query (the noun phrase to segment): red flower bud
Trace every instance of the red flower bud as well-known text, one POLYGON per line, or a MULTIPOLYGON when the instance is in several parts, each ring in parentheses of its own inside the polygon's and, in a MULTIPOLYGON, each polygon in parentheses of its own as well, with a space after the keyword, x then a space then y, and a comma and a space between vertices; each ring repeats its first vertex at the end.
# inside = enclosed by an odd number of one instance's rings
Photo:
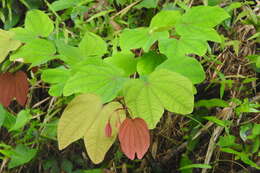
POLYGON ((105 136, 107 137, 111 137, 112 135, 112 128, 110 122, 108 121, 105 127, 105 136))

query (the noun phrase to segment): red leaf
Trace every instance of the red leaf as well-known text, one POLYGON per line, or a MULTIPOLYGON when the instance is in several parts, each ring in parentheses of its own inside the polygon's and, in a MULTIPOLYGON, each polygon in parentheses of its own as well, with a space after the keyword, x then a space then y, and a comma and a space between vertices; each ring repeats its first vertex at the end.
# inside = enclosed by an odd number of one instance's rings
POLYGON ((29 84, 27 80, 27 76, 24 72, 20 71, 19 70, 16 74, 15 72, 14 78, 15 76, 15 84, 16 88, 15 93, 15 97, 18 103, 23 106, 26 104, 27 99, 27 95, 29 91, 29 84))
POLYGON ((135 152, 137 155, 137 159, 141 159, 147 151, 149 147, 150 143, 150 138, 149 131, 148 127, 146 123, 143 119, 139 118, 132 119, 126 118, 121 125, 119 131, 119 139, 122 151, 123 151, 126 156, 132 160, 135 158, 135 152))
POLYGON ((10 72, 7 72, 0 75, 0 102, 3 106, 8 107, 12 100, 15 94, 15 84, 14 84, 15 82, 13 76, 10 72))
POLYGON ((107 137, 111 137, 112 135, 112 128, 110 123, 109 121, 106 125, 105 130, 105 136, 107 137))
POLYGON ((3 106, 8 107, 10 104, 13 98, 16 98, 18 103, 22 105, 23 107, 25 104, 27 99, 27 95, 29 90, 29 85, 27 79, 27 77, 25 73, 21 71, 20 71, 13 75, 12 73, 8 72, 6 72, 2 74, 0 74, 0 102, 3 106))

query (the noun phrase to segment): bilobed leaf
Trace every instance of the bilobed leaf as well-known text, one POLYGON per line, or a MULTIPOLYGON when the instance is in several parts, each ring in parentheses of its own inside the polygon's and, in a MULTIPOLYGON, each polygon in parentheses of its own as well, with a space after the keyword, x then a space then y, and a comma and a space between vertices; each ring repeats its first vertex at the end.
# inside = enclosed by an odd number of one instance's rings
POLYGON ((48 37, 52 32, 54 28, 53 22, 52 21, 48 16, 48 15, 43 12, 39 10, 29 10, 31 11, 27 12, 25 20, 25 29, 36 35, 44 37, 48 37))
POLYGON ((179 11, 169 10, 163 10, 155 15, 152 19, 149 27, 150 27, 151 30, 156 31, 161 31, 168 30, 174 27, 178 20, 180 19, 181 15, 179 11))
POLYGON ((119 123, 123 121, 125 117, 125 113, 121 110, 123 109, 122 105, 117 102, 110 102, 109 104, 105 105, 99 113, 99 114, 95 116, 95 121, 89 129, 85 134, 84 137, 84 141, 86 148, 87 152, 93 163, 97 164, 103 161, 105 155, 114 142, 117 136, 118 132, 117 123, 119 123), (111 127, 112 132, 110 137, 106 136, 104 130, 108 121, 110 121, 111 127))
POLYGON ((111 57, 106 58, 103 60, 107 63, 112 64, 118 67, 118 68, 122 68, 125 72, 125 75, 128 76, 136 72, 136 69, 137 59, 135 59, 134 54, 130 52, 120 52, 115 54, 111 57))
POLYGON ((137 72, 141 75, 145 75, 149 74, 154 71, 155 68, 165 60, 167 59, 167 57, 161 54, 157 54, 156 52, 151 51, 149 52, 144 54, 138 59, 137 68, 137 72))
POLYGON ((169 58, 169 59, 164 62, 160 65, 159 64, 158 69, 166 69, 175 72, 179 73, 184 76, 191 80, 193 84, 196 84, 202 82, 205 78, 205 73, 203 68, 201 64, 194 58, 192 58, 184 56, 180 56, 180 57, 174 59, 170 57, 169 58))
POLYGON ((54 59, 53 55, 55 54, 56 50, 55 45, 51 41, 38 38, 39 39, 35 39, 29 42, 22 47, 15 53, 11 55, 10 60, 15 60, 21 58, 23 58, 24 62, 27 63, 32 63, 31 67, 32 66, 35 66, 46 62, 51 59, 54 59))
POLYGON ((213 28, 214 27, 229 17, 229 14, 223 9, 219 7, 202 6, 198 6, 190 9, 185 13, 177 23, 176 26, 176 30, 178 34, 185 37, 192 38, 198 40, 206 41, 208 40, 218 42, 222 41, 221 40, 218 34, 213 28))
POLYGON ((95 34, 90 32, 86 32, 83 38, 79 44, 79 48, 85 57, 94 56, 100 57, 104 55, 107 51, 107 45, 105 41, 99 36, 95 34))
POLYGON ((85 95, 80 95, 74 98, 68 105, 64 111, 59 121, 58 126, 58 130, 57 135, 58 139, 59 149, 63 149, 73 142, 81 138, 85 135, 87 131, 95 121, 97 117, 95 116, 98 114, 102 107, 102 103, 100 98, 95 95, 89 94, 83 94, 85 95))
POLYGON ((29 89, 29 84, 27 80, 27 76, 24 72, 20 71, 18 71, 13 75, 12 73, 8 72, 1 74, 0 75, 0 90, 2 91, 0 94, 0 102, 3 106, 8 107, 12 100, 15 98, 20 105, 24 106, 27 100, 27 96, 29 89))
POLYGON ((99 163, 103 160, 106 153, 113 143, 116 138, 118 129, 114 126, 124 120, 125 115, 120 104, 116 102, 112 102, 108 104, 103 107, 102 105, 101 98, 95 95, 91 94, 84 94, 76 97, 69 104, 64 111, 59 121, 58 126, 58 138, 59 148, 62 149, 69 145, 71 143, 83 137, 88 155, 95 164, 99 163), (104 131, 106 124, 109 121, 109 119, 112 127, 112 132, 111 137, 107 137, 104 131))
POLYGON ((149 147, 150 143, 150 136, 148 127, 146 123, 143 119, 139 118, 132 119, 126 118, 121 125, 119 131, 119 139, 121 148, 124 153, 128 158, 132 160, 135 158, 135 154, 136 154, 138 159, 142 159, 144 155, 147 151, 149 147))
POLYGON ((0 63, 4 60, 9 53, 9 52, 17 49, 21 44, 21 42, 13 39, 14 33, 10 31, 7 31, 0 29, 0 63))
POLYGON ((132 80, 125 86, 124 90, 124 97, 126 104, 129 109, 130 113, 133 117, 140 117, 146 121, 150 129, 154 128, 160 119, 164 111, 164 108, 169 111, 182 114, 186 114, 191 113, 193 109, 194 99, 193 95, 192 84, 190 80, 183 76, 178 73, 169 71, 164 69, 160 69, 155 71, 149 75, 146 81, 139 79, 132 80))
POLYGON ((206 53, 207 49, 207 43, 208 42, 197 39, 197 40, 193 38, 188 38, 182 37, 182 38, 178 40, 176 39, 172 39, 166 38, 168 39, 159 40, 159 49, 161 53, 163 53, 169 57, 173 58, 184 55, 191 54, 196 54, 200 56, 202 56, 206 53))
POLYGON ((149 28, 141 27, 140 28, 132 29, 127 29, 123 30, 120 36, 119 41, 120 46, 122 49, 123 50, 128 50, 136 48, 142 48, 145 50, 143 51, 148 51, 155 41, 160 40, 158 39, 168 38, 168 34, 169 35, 167 31, 163 32, 150 32, 149 28))
POLYGON ((115 98, 120 90, 121 90, 126 78, 124 78, 124 71, 116 67, 104 63, 100 65, 98 65, 90 64, 85 66, 80 70, 73 75, 67 82, 64 88, 63 94, 66 96, 70 95, 74 93, 91 93, 96 94, 101 96, 104 103, 110 101, 115 98))

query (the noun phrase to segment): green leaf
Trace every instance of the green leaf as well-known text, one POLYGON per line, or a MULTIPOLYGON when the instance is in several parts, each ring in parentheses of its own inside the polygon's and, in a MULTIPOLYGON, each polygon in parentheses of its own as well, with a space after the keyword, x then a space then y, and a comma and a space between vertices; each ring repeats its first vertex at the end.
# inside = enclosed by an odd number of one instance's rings
POLYGON ((100 57, 106 53, 107 51, 107 45, 105 41, 99 36, 95 34, 90 32, 86 32, 83 38, 79 44, 79 48, 85 57, 94 56, 100 57))
POLYGON ((0 63, 4 60, 9 53, 10 51, 14 51, 14 50, 18 49, 21 44, 22 43, 16 40, 13 40, 14 34, 13 32, 9 31, 7 31, 0 29, 0 63))
POLYGON ((156 8, 158 3, 158 0, 143 0, 143 1, 139 3, 139 4, 134 7, 140 9, 143 8, 156 8))
POLYGON ((212 99, 204 100, 199 100, 195 105, 195 107, 205 107, 209 109, 209 108, 216 107, 223 107, 221 108, 227 107, 230 105, 225 101, 221 99, 215 98, 212 99))
POLYGON ((74 7, 80 4, 83 5, 85 3, 87 3, 92 1, 94 0, 56 0, 58 1, 54 1, 50 6, 51 9, 55 11, 58 11, 74 7))
POLYGON ((49 91, 49 94, 53 96, 61 96, 63 91, 63 89, 66 83, 70 76, 70 70, 68 70, 64 68, 54 68, 56 69, 51 69, 43 70, 42 73, 42 80, 45 82, 51 83, 52 84, 49 91))
POLYGON ((35 149, 31 149, 25 146, 25 145, 20 144, 18 145, 17 145, 11 156, 11 160, 8 165, 9 170, 10 169, 24 164, 28 162, 34 158, 37 152, 37 150, 35 149))
POLYGON ((0 103, 0 129, 3 124, 5 120, 6 115, 6 111, 2 105, 0 103))
POLYGON ((218 144, 219 146, 224 147, 231 147, 237 144, 235 142, 236 137, 232 135, 228 135, 226 136, 220 136, 220 138, 218 144))
POLYGON ((190 9, 184 14, 176 25, 176 30, 178 34, 185 37, 192 38, 196 40, 200 40, 204 41, 211 40, 209 41, 221 42, 221 39, 218 34, 213 28, 214 27, 221 22, 229 17, 228 13, 223 9, 219 7, 202 6, 198 6, 190 9))
POLYGON ((9 131, 14 131, 19 129, 25 126, 31 118, 31 115, 28 110, 23 110, 19 112, 17 116, 15 124, 13 126, 9 131))
POLYGON ((159 49, 161 53, 163 53, 169 57, 175 57, 190 54, 195 54, 201 56, 205 55, 205 54, 207 50, 207 42, 199 40, 193 39, 195 38, 190 38, 182 37, 182 38, 178 40, 176 39, 172 39, 166 38, 168 39, 159 40, 159 49))
POLYGON ((171 71, 179 73, 188 78, 191 80, 193 84, 196 84, 202 82, 205 78, 205 73, 203 68, 201 64, 194 58, 186 57, 187 56, 183 56, 175 59, 171 59, 171 57, 160 65, 159 64, 158 69, 167 69, 171 71))
POLYGON ((140 117, 146 121, 150 129, 154 128, 160 119, 164 111, 164 108, 172 112, 183 114, 188 114, 192 112, 193 108, 193 100, 194 100, 192 87, 192 83, 185 77, 177 73, 162 69, 161 70, 155 71, 149 75, 147 81, 139 79, 135 79, 130 80, 127 84, 124 89, 124 96, 126 104, 129 109, 130 113, 133 117, 140 117))
POLYGON ((120 52, 115 54, 111 57, 106 58, 103 60, 107 63, 112 64, 118 67, 118 68, 122 68, 125 72, 125 75, 128 76, 129 76, 136 72, 137 59, 135 59, 135 57, 133 53, 129 52, 120 52))
POLYGON ((231 124, 231 123, 232 122, 228 121, 221 120, 214 116, 204 116, 203 118, 208 120, 220 126, 225 127, 226 127, 231 124))
POLYGON ((196 168, 203 168, 210 169, 213 167, 207 164, 191 164, 180 168, 178 169, 181 170, 196 168))
POLYGON ((137 68, 137 72, 141 75, 145 75, 149 74, 154 71, 155 68, 160 64, 167 59, 167 57, 161 54, 157 54, 156 52, 151 51, 149 52, 144 54, 138 59, 137 68))
POLYGON ((167 31, 163 32, 150 32, 149 28, 141 27, 140 28, 132 29, 127 29, 123 30, 120 36, 119 40, 119 44, 122 50, 126 50, 127 51, 131 49, 138 48, 142 48, 145 50, 143 51, 148 51, 155 41, 160 40, 158 39, 168 38, 168 34, 169 35, 167 31))
POLYGON ((49 60, 54 59, 54 55, 56 51, 55 45, 51 41, 37 38, 39 39, 35 39, 29 42, 19 49, 18 51, 11 55, 10 60, 14 60, 22 58, 25 63, 32 63, 31 67, 32 66, 36 66, 43 63, 47 62, 49 60))
POLYGON ((180 23, 186 24, 189 25, 196 25, 209 28, 212 28, 219 24, 226 19, 230 17, 229 15, 224 9, 217 6, 212 7, 210 6, 195 6, 197 7, 193 7, 186 12, 182 17, 180 23))
POLYGON ((181 15, 179 11, 169 10, 163 10, 155 15, 152 19, 149 27, 150 27, 151 30, 156 31, 161 31, 168 30, 174 27, 178 20, 180 19, 181 15))
POLYGON ((83 137, 84 135, 84 140, 87 151, 92 161, 97 164, 101 162, 104 158, 105 154, 114 142, 116 138, 117 134, 117 130, 115 126, 116 122, 124 120, 125 115, 121 112, 117 112, 123 108, 119 103, 113 102, 108 104, 103 107, 102 105, 101 98, 95 95, 91 94, 84 94, 76 97, 70 102, 64 111, 59 121, 58 126, 58 138, 59 148, 62 149, 69 145, 71 143, 83 137), (105 137, 105 126, 109 119, 112 126, 112 137, 105 137))
POLYGON ((104 103, 113 100, 117 95, 120 90, 121 90, 126 78, 124 78, 124 71, 116 67, 104 63, 101 65, 96 65, 92 64, 84 66, 84 68, 74 74, 67 82, 62 93, 66 96, 70 95, 74 93, 91 93, 96 94, 101 96, 104 103))
POLYGON ((48 37, 53 31, 54 27, 52 20, 43 12, 39 10, 29 10, 31 11, 27 12, 25 20, 25 29, 36 35, 44 37, 48 37))
POLYGON ((84 60, 86 57, 85 58, 83 54, 82 56, 82 53, 78 47, 74 47, 64 43, 63 41, 57 40, 55 43, 57 47, 57 49, 60 55, 62 55, 60 59, 61 59, 68 64, 71 65, 78 63, 80 61, 84 60))
POLYGON ((31 41, 37 38, 37 35, 28 30, 25 29, 20 27, 16 27, 18 28, 12 28, 11 31, 15 33, 13 38, 22 42, 26 43, 31 41))

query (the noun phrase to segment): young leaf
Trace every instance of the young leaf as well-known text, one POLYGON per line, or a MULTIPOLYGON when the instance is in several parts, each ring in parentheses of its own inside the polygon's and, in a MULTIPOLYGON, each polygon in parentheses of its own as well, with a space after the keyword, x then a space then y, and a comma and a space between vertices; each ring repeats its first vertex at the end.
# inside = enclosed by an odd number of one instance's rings
POLYGON ((13 75, 9 72, 5 72, 7 73, 2 73, 0 76, 0 91, 3 91, 0 94, 0 102, 4 107, 8 107, 15 95, 15 81, 13 75))
POLYGON ((167 59, 167 57, 161 54, 157 54, 156 52, 151 51, 147 53, 146 53, 143 55, 138 59, 137 68, 137 72, 141 75, 145 75, 149 74, 154 71, 155 68, 160 64, 167 59))
POLYGON ((44 63, 51 59, 54 59, 54 55, 56 51, 55 45, 51 41, 38 38, 39 39, 35 39, 29 42, 22 47, 15 53, 11 55, 10 60, 15 60, 21 58, 23 58, 24 62, 27 63, 32 63, 31 67, 32 66, 36 66, 40 64, 44 63))
POLYGON ((107 45, 105 41, 99 36, 95 34, 90 32, 86 32, 83 38, 79 44, 79 48, 85 57, 94 56, 100 57, 104 55, 107 51, 107 45))
POLYGON ((78 96, 71 101, 64 111, 59 121, 58 126, 58 137, 59 149, 63 149, 71 143, 83 137, 84 135, 84 140, 85 144, 88 154, 93 162, 97 164, 101 162, 104 158, 105 154, 113 143, 117 135, 117 130, 115 126, 117 121, 122 121, 125 117, 124 112, 119 110, 123 109, 121 105, 116 102, 112 102, 102 107, 102 103, 100 98, 98 96, 90 94, 85 94, 78 96), (109 119, 112 126, 112 133, 110 138, 106 137, 104 133, 104 129, 109 119))
POLYGON ((63 9, 65 9, 74 7, 78 5, 79 4, 84 5, 81 3, 85 3, 93 1, 94 0, 56 0, 58 1, 54 1, 50 6, 51 9, 55 11, 65 10, 63 9))
POLYGON ((138 159, 142 159, 142 158, 147 151, 149 147, 150 143, 150 136, 147 124, 146 123, 143 119, 139 118, 132 119, 126 118, 121 125, 119 131, 119 139, 121 148, 124 153, 128 158, 132 160, 135 158, 135 154, 136 154, 138 159))
POLYGON ((0 29, 0 63, 4 60, 9 53, 9 52, 17 49, 21 44, 22 43, 16 40, 13 40, 14 33, 9 31, 7 31, 0 29))
POLYGON ((180 56, 180 57, 174 59, 174 58, 169 57, 169 59, 164 62, 160 65, 159 64, 158 69, 166 69, 175 72, 179 73, 184 76, 191 80, 193 84, 196 84, 202 82, 205 78, 205 73, 203 68, 201 64, 194 58, 192 58, 184 56, 180 56))
POLYGON ((28 30, 21 27, 16 27, 18 28, 13 28, 9 31, 11 31, 15 33, 13 38, 16 40, 18 40, 25 43, 29 42, 37 38, 37 35, 28 30))
POLYGON ((115 98, 120 90, 121 90, 126 78, 124 78, 124 72, 120 69, 116 67, 103 63, 102 65, 98 65, 90 64, 85 66, 68 80, 64 88, 63 93, 66 96, 70 95, 74 93, 91 93, 96 94, 102 96, 102 99, 104 103, 110 101, 115 98))
POLYGON ((44 37, 48 37, 53 31, 54 27, 52 20, 48 17, 48 15, 43 12, 39 10, 29 10, 31 11, 27 12, 25 20, 25 29, 29 31, 33 34, 44 37))
POLYGON ((140 28, 132 29, 125 29, 121 34, 119 40, 120 47, 124 50, 128 51, 128 50, 136 48, 142 48, 145 50, 143 51, 148 51, 155 41, 160 40, 158 39, 168 38, 169 35, 167 31, 163 32, 150 32, 149 28, 141 27, 140 28))
POLYGON ((151 30, 156 31, 161 31, 168 30, 174 27, 178 20, 180 19, 181 15, 179 11, 167 10, 163 10, 155 15, 152 19, 149 27, 150 27, 151 30))
POLYGON ((107 63, 112 64, 118 67, 118 68, 122 68, 125 72, 125 75, 128 76, 129 76, 136 72, 136 69, 137 59, 135 59, 134 54, 130 52, 120 52, 115 54, 111 57, 109 57, 103 60, 107 63))
POLYGON ((17 71, 14 75, 12 73, 8 72, 4 73, 0 75, 0 90, 2 91, 0 94, 0 102, 3 106, 8 107, 12 100, 12 99, 16 98, 18 103, 23 106, 25 105, 27 99, 27 95, 29 90, 29 85, 27 79, 27 77, 25 73, 21 71, 17 71))
POLYGON ((192 85, 191 81, 185 77, 177 73, 169 71, 164 69, 160 69, 155 71, 149 75, 147 81, 142 80, 140 79, 130 80, 124 88, 123 93, 127 107, 129 108, 130 112, 133 117, 139 117, 143 119, 148 123, 149 129, 153 129, 156 125, 160 119, 164 111, 164 108, 172 112, 183 114, 187 114, 192 112, 193 108, 194 101, 192 85))

